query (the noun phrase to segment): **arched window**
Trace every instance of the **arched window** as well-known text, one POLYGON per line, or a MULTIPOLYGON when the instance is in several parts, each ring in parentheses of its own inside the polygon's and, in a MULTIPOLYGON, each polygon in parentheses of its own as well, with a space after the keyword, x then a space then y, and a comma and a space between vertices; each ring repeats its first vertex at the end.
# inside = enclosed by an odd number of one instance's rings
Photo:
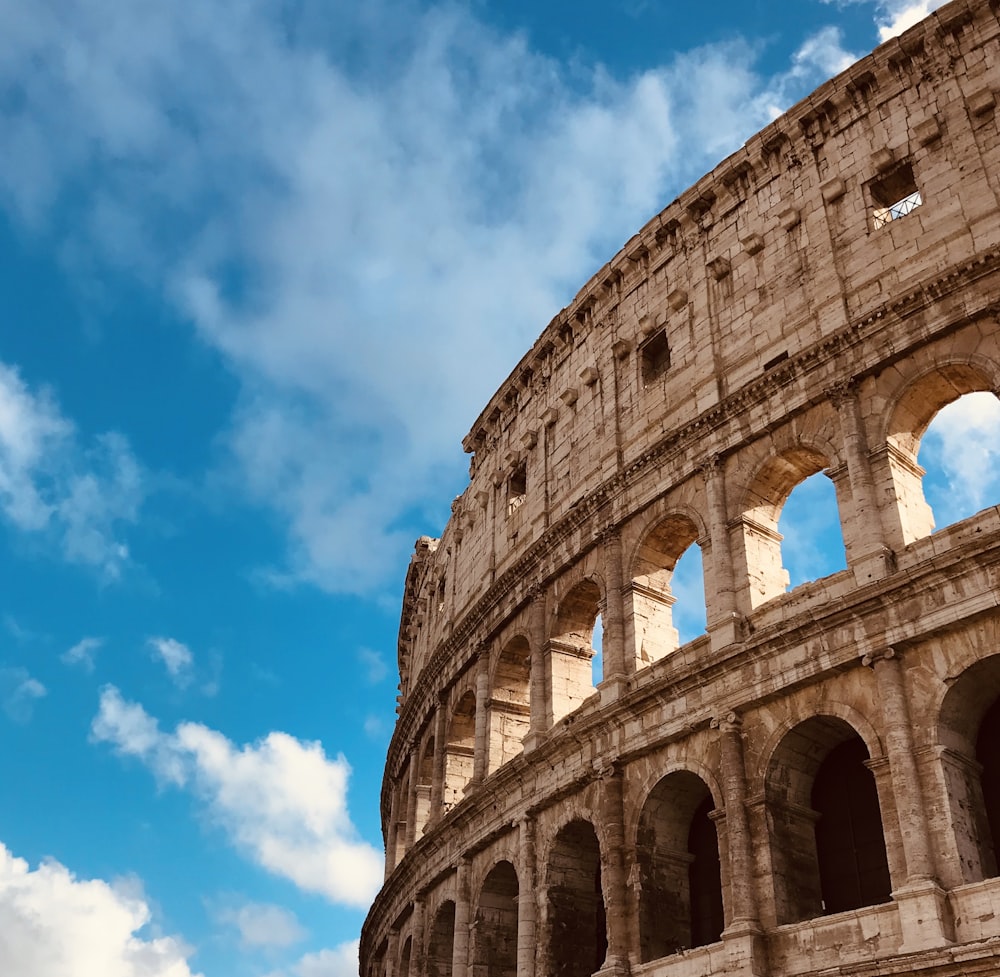
POLYGON ((705 627, 704 587, 700 547, 693 545, 698 537, 697 527, 686 515, 672 514, 655 525, 645 536, 636 556, 626 597, 626 640, 634 652, 638 669, 676 650, 680 643, 701 634, 705 627))
POLYGON ((784 737, 770 763, 765 787, 777 923, 787 923, 889 901, 891 888, 886 849, 875 780, 866 763, 869 758, 867 747, 854 730, 841 719, 819 716, 799 724, 784 737))
MULTIPOLYGON (((755 608, 786 591, 790 582, 789 572, 783 565, 783 536, 778 527, 783 508, 795 488, 830 465, 828 460, 816 450, 803 447, 787 451, 772 459, 759 471, 748 489, 742 516, 743 547, 747 570, 746 602, 750 608, 755 608)), ((820 526, 830 539, 826 546, 839 547, 839 553, 844 552, 839 513, 835 504, 830 508, 833 497, 828 491, 820 496, 825 498, 826 512, 820 512, 815 504, 809 506, 810 516, 802 525, 794 527, 795 539, 789 538, 786 545, 790 553, 811 544, 816 528, 811 523, 820 526)))
POLYGON ((398 977, 409 977, 412 951, 412 937, 407 937, 400 952, 398 977))
POLYGON ((554 634, 548 642, 548 662, 551 696, 551 715, 554 722, 569 714, 594 692, 592 669, 592 660, 596 652, 593 642, 595 625, 600 612, 601 593, 595 581, 585 580, 575 586, 560 603, 554 634))
POLYGON ((998 849, 1000 842, 1000 654, 982 659, 962 673, 950 688, 942 704, 938 732, 938 743, 942 748, 940 756, 948 801, 947 815, 954 835, 960 872, 956 877, 942 880, 953 886, 997 876, 1000 872, 998 849))
POLYGON ((475 694, 470 690, 461 697, 454 711, 449 730, 446 753, 444 793, 444 810, 448 811, 462 800, 466 786, 471 781, 474 770, 476 707, 475 694))
POLYGON ((719 849, 715 825, 709 816, 715 805, 708 787, 694 773, 679 771, 666 776, 653 788, 641 811, 637 841, 637 857, 641 882, 639 916, 641 961, 645 962, 669 955, 682 949, 704 945, 720 939, 724 924, 719 849))
POLYGON ((514 639, 504 648, 493 675, 489 715, 490 719, 490 731, 488 771, 492 772, 522 752, 522 741, 529 729, 530 715, 530 649, 526 640, 522 636, 514 639))
POLYGON ((1000 400, 990 392, 974 392, 960 397, 936 413, 921 438, 918 456, 919 466, 924 470, 923 483, 924 495, 932 510, 932 520, 936 530, 976 514, 987 506, 1000 502, 1000 400))
POLYGON ((517 921, 518 881, 515 869, 510 862, 504 861, 493 867, 483 884, 476 912, 473 934, 473 973, 481 977, 517 977, 517 921))
POLYGON ((443 903, 435 915, 429 941, 426 965, 427 969, 427 977, 451 977, 452 973, 454 950, 455 903, 449 900, 443 903))
POLYGON ((777 526, 781 542, 781 559, 789 577, 789 586, 793 588, 801 584, 830 575, 846 568, 847 564, 842 530, 833 482, 824 473, 817 473, 808 477, 793 488, 782 506, 777 526))
POLYGON ((543 971, 557 977, 589 977, 603 966, 607 952, 606 917, 602 891, 600 849, 594 827, 588 821, 576 820, 564 826, 558 834, 549 858, 547 877, 548 925, 547 966, 543 971))
POLYGON ((990 496, 996 502, 998 483, 995 476, 1000 415, 988 378, 972 366, 951 363, 922 376, 903 394, 893 410, 886 438, 887 447, 885 476, 891 483, 898 521, 897 530, 904 545, 929 535, 935 529, 935 516, 925 496, 923 481, 925 472, 921 464, 927 465, 936 473, 928 482, 928 495, 939 504, 939 521, 942 526, 978 511, 990 496), (920 451, 926 434, 930 435, 924 451, 920 451), (947 413, 944 408, 958 401, 947 413), (933 432, 928 429, 936 419, 933 432), (989 486, 983 479, 993 479, 989 486))

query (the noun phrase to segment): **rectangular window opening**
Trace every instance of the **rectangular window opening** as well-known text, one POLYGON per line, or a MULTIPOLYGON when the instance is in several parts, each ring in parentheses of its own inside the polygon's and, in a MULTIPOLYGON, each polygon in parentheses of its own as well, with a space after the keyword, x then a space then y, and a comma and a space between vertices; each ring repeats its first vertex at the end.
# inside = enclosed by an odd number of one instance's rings
POLYGON ((922 203, 922 197, 915 180, 912 168, 909 164, 902 164, 869 184, 872 202, 872 223, 874 229, 878 229, 893 221, 908 215, 922 203))
POLYGON ((525 501, 527 484, 526 475, 526 466, 523 462, 515 468, 508 480, 507 500, 508 516, 516 511, 525 501))
POLYGON ((665 329, 654 334, 641 345, 640 350, 642 377, 644 385, 648 385, 665 374, 670 365, 670 353, 665 329))

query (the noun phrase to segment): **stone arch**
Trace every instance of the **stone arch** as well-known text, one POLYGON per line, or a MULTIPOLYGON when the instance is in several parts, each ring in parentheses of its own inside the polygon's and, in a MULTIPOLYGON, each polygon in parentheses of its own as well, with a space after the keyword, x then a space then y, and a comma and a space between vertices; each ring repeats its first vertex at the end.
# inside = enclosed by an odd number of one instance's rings
POLYGON ((973 356, 946 360, 911 377, 893 399, 886 413, 884 425, 885 454, 882 466, 882 483, 887 483, 895 503, 895 520, 902 544, 906 545, 931 534, 935 527, 933 513, 924 496, 923 487, 924 470, 918 463, 917 458, 922 438, 932 420, 941 409, 968 393, 989 392, 996 394, 1000 386, 1000 369, 992 361, 973 356))
POLYGON ((427 977, 452 977, 456 912, 455 901, 446 899, 438 908, 432 923, 428 944, 426 963, 427 977))
POLYGON ((504 646, 492 672, 489 711, 490 724, 488 754, 488 772, 492 772, 522 752, 522 740, 529 730, 531 701, 530 646, 526 637, 519 634, 511 638, 504 646))
POLYGON ((400 949, 399 960, 397 971, 398 977, 410 977, 410 973, 412 960, 412 937, 407 936, 400 949))
POLYGON ((552 721, 556 722, 574 710, 594 692, 591 674, 591 662, 596 652, 594 645, 594 628, 604 602, 604 588, 594 575, 579 580, 567 591, 558 604, 547 648, 547 665, 552 721))
POLYGON ((640 879, 639 918, 640 960, 645 963, 688 948, 715 942, 720 939, 724 924, 721 872, 718 837, 712 816, 715 800, 707 784, 695 774, 684 770, 677 770, 661 778, 648 794, 640 812, 636 843, 636 856, 640 879))
MULTIPOLYGON (((809 477, 829 469, 835 454, 828 446, 817 443, 808 444, 803 442, 771 455, 757 470, 745 490, 740 508, 742 547, 747 576, 744 586, 744 604, 751 610, 786 592, 789 584, 789 574, 782 564, 781 544, 782 537, 778 530, 778 522, 784 505, 792 491, 809 477)), ((838 513, 838 523, 843 537, 843 522, 838 513)))
POLYGON ((845 720, 821 714, 798 723, 781 738, 768 763, 764 792, 774 888, 776 920, 780 924, 885 902, 890 900, 891 885, 886 846, 876 783, 867 763, 871 752, 859 732, 845 720))
POLYGON ((487 875, 480 890, 473 926, 472 972, 480 977, 517 977, 517 954, 519 881, 515 868, 510 861, 503 860, 496 863, 487 875))
POLYGON ((467 689, 458 700, 453 711, 449 726, 445 757, 444 796, 443 803, 444 811, 448 811, 462 800, 466 787, 473 777, 474 767, 476 712, 476 696, 473 690, 467 689))
POLYGON ((707 537, 700 515, 684 505, 661 514, 644 530, 632 556, 626 576, 628 582, 625 596, 626 640, 639 668, 659 659, 676 650, 680 643, 678 632, 674 625, 672 608, 676 600, 671 584, 674 571, 682 555, 692 546, 707 537))
POLYGON ((432 817, 436 813, 431 811, 431 799, 434 768, 435 746, 435 737, 431 735, 425 740, 417 769, 416 788, 415 825, 415 839, 422 837, 432 817))
POLYGON ((937 734, 948 799, 946 815, 956 843, 963 882, 972 882, 1000 875, 998 851, 1000 844, 1000 655, 991 655, 966 668, 950 686, 941 703, 938 715, 937 734))
POLYGON ((546 865, 547 937, 543 952, 546 963, 542 971, 556 977, 588 977, 602 967, 607 953, 607 922, 603 896, 600 845, 594 825, 588 820, 577 818, 566 822, 556 834, 549 851, 546 865))

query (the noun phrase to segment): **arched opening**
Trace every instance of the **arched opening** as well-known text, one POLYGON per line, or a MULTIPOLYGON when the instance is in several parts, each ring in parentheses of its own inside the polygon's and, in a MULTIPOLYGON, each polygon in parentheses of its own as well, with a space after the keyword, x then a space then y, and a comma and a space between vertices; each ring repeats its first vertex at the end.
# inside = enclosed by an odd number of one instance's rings
POLYGON ((637 669, 643 667, 675 650, 681 643, 703 633, 705 626, 704 586, 700 547, 694 545, 698 536, 698 529, 688 516, 673 513, 659 522, 646 534, 636 555, 626 596, 626 639, 634 650, 637 669))
POLYGON ((924 494, 924 470, 918 458, 936 472, 928 482, 928 493, 939 502, 938 515, 944 517, 943 525, 965 517, 983 507, 978 503, 989 494, 996 498, 996 441, 1000 420, 989 380, 975 368, 964 364, 951 364, 925 374, 906 391, 893 410, 887 434, 887 468, 884 476, 891 482, 903 545, 931 534, 935 527, 935 516, 924 494), (924 452, 920 448, 931 424, 941 414, 924 452), (946 413, 943 409, 961 399, 962 403, 946 413), (991 478, 994 484, 989 485, 984 481, 991 478), (970 400, 964 395, 978 395, 970 400))
POLYGON ((420 760, 416 785, 416 811, 415 838, 418 839, 423 836, 431 816, 431 799, 435 746, 435 741, 433 736, 426 741, 420 760))
POLYGON ((765 786, 777 923, 794 922, 820 915, 884 903, 890 900, 891 885, 876 783, 867 763, 869 755, 866 745, 850 725, 838 718, 818 716, 799 724, 785 736, 770 763, 765 786))
POLYGON ((824 473, 816 473, 806 478, 792 489, 782 507, 777 525, 778 533, 781 538, 781 560, 788 574, 790 588, 833 574, 847 567, 845 549, 834 484, 824 473))
MULTIPOLYGON (((778 527, 783 508, 795 488, 828 467, 828 460, 816 450, 809 448, 797 448, 770 459, 758 473, 748 490, 742 518, 742 540, 747 569, 746 600, 751 610, 786 592, 790 582, 789 571, 783 566, 782 535, 778 527)), ((819 512, 814 499, 809 507, 809 515, 800 526, 793 525, 795 540, 789 538, 787 549, 791 552, 810 543, 815 529, 821 529, 828 536, 824 545, 843 553, 842 526, 834 495, 820 482, 804 491, 805 501, 820 488, 820 498, 833 501, 824 501, 825 512, 819 512)))
POLYGON ((444 810, 448 811, 462 800, 466 786, 471 781, 474 770, 476 707, 475 694, 470 690, 462 696, 456 707, 450 724, 446 751, 444 793, 444 810))
POLYGON ((942 704, 938 734, 938 744, 944 748, 940 754, 948 805, 947 815, 957 845, 961 876, 950 881, 954 884, 977 881, 999 875, 998 845, 1000 841, 1000 655, 993 655, 975 664, 962 673, 949 690, 942 704))
POLYGON ((518 881, 515 869, 510 862, 504 861, 493 867, 483 884, 475 916, 473 938, 473 973, 479 977, 516 977, 517 967, 517 917, 518 881))
POLYGON ((409 977, 412 951, 412 937, 407 937, 402 947, 399 960, 398 977, 409 977))
POLYGON ((922 483, 925 498, 931 508, 931 523, 937 530, 971 516, 1000 500, 1000 400, 990 392, 982 391, 963 395, 938 411, 933 417, 921 439, 918 454, 918 465, 924 472, 922 483))
POLYGON ((429 938, 426 965, 427 977, 451 977, 452 973, 454 950, 455 903, 449 900, 443 903, 436 913, 429 938))
POLYGON ((678 771, 661 779, 650 793, 640 814, 636 849, 641 884, 639 914, 640 952, 642 963, 657 959, 684 949, 719 941, 724 925, 720 862, 716 827, 710 816, 715 805, 709 789, 699 777, 687 771, 678 771))
POLYGON ((548 921, 547 972, 556 977, 589 977, 603 966, 607 951, 607 930, 601 878, 600 847, 593 827, 588 821, 576 820, 564 826, 559 832, 549 858, 547 877, 548 921))
POLYGON ((593 642, 596 623, 600 612, 601 593, 594 580, 585 580, 575 586, 560 603, 554 635, 549 639, 547 661, 551 694, 551 713, 554 723, 571 712, 594 692, 592 660, 596 652, 593 642))
POLYGON ((591 659, 591 684, 595 689, 603 679, 603 656, 604 628, 602 615, 598 614, 594 624, 591 643, 594 653, 591 659))
POLYGON ((522 752, 522 740, 529 730, 530 712, 530 648, 525 637, 516 637, 505 647, 494 671, 489 715, 490 719, 489 756, 488 771, 492 772, 522 752))

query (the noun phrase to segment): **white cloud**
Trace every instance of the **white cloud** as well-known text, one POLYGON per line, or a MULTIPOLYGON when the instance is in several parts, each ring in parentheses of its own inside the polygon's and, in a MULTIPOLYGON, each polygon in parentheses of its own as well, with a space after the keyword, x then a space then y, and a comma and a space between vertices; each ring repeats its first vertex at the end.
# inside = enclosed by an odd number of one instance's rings
POLYGON ((752 44, 731 43, 702 48, 624 80, 599 67, 566 67, 530 49, 523 37, 501 35, 458 5, 421 9, 392 1, 335 11, 309 0, 291 10, 225 0, 191 6, 62 0, 58 15, 24 4, 0 33, 0 89, 18 92, 0 111, 11 149, 0 177, 0 198, 30 226, 45 225, 76 173, 96 173, 97 183, 74 198, 76 252, 133 270, 167 292, 240 378, 243 395, 226 437, 238 490, 281 515, 289 540, 286 564, 272 569, 272 580, 305 580, 332 590, 368 594, 396 575, 417 532, 440 522, 463 474, 460 440, 490 393, 556 310, 617 247, 677 192, 849 58, 832 28, 806 41, 786 72, 770 79, 759 76, 752 44))
POLYGON ((45 861, 32 871, 26 861, 14 857, 4 846, 0 845, 0 971, 6 977, 193 977, 186 961, 190 950, 176 937, 141 936, 151 919, 149 907, 133 881, 117 886, 101 880, 79 880, 57 861, 45 861))
POLYGON ((293 912, 274 904, 245 903, 241 905, 224 906, 217 912, 216 917, 219 921, 236 929, 244 946, 272 948, 287 947, 299 942, 305 938, 307 934, 293 912))
POLYGON ((33 716, 35 702, 47 695, 47 690, 43 684, 29 674, 27 670, 21 667, 0 667, 0 706, 11 721, 21 724, 29 722, 33 716))
POLYGON ((144 496, 143 473, 123 436, 114 432, 101 433, 88 447, 82 442, 73 425, 62 413, 48 389, 32 390, 14 367, 0 362, 0 515, 20 532, 52 540, 67 561, 97 568, 107 578, 117 578, 129 557, 127 545, 120 535, 124 525, 135 522, 144 496))
POLYGON ((192 653, 186 645, 170 637, 153 637, 148 639, 148 644, 155 658, 162 662, 174 684, 179 688, 183 689, 189 685, 193 677, 194 658, 192 653))
POLYGON ((862 5, 871 5, 874 9, 874 18, 880 43, 884 42, 913 26, 944 4, 947 0, 823 0, 823 2, 840 7, 862 5))
POLYGON ((359 940, 338 945, 335 949, 326 949, 305 955, 289 968, 269 973, 266 977, 357 977, 359 969, 359 940))
POLYGON ((119 753, 141 759, 162 783, 191 788, 200 797, 211 820, 225 832, 236 847, 265 869, 288 879, 304 890, 322 894, 335 903, 366 907, 382 882, 382 853, 359 838, 347 811, 347 786, 351 768, 342 755, 329 760, 318 742, 303 742, 283 732, 273 732, 253 744, 238 746, 216 731, 198 723, 181 723, 173 733, 164 733, 139 704, 126 702, 112 685, 102 691, 99 711, 92 724, 92 738, 112 744, 119 753))
POLYGON ((61 655, 60 660, 65 664, 82 666, 88 672, 92 672, 95 667, 95 654, 104 645, 104 639, 96 637, 84 637, 61 655))
POLYGON ((1000 504, 1000 399, 987 391, 962 396, 937 414, 923 437, 919 457, 920 463, 927 471, 925 493, 934 510, 936 525, 940 528, 973 514, 987 506, 1000 504))
POLYGON ((896 0, 886 0, 877 4, 879 14, 876 20, 880 42, 884 42, 908 29, 918 23, 943 4, 945 0, 896 0))

